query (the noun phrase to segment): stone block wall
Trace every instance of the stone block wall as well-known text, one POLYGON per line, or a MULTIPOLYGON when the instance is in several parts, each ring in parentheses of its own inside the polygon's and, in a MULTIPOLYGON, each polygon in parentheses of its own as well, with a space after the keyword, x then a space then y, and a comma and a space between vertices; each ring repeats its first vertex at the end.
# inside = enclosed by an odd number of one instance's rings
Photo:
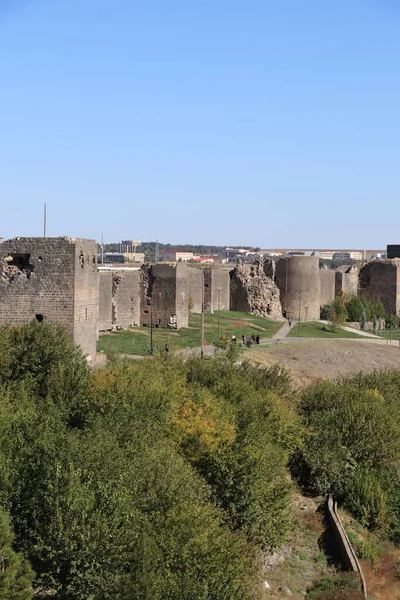
POLYGON ((98 330, 99 332, 112 330, 112 278, 113 276, 111 271, 99 271, 99 287, 98 310, 98 330))
POLYGON ((86 240, 80 239, 75 241, 75 269, 74 292, 74 341, 83 348, 85 353, 94 361, 96 356, 98 308, 98 281, 97 258, 97 243, 92 240, 86 240))
POLYGON ((228 269, 212 269, 211 276, 211 304, 212 312, 218 310, 230 310, 230 273, 228 269))
POLYGON ((319 257, 311 256, 297 256, 283 257, 277 262, 276 269, 276 283, 279 288, 283 314, 288 318, 310 321, 320 319, 320 280, 319 257))
POLYGON ((398 314, 400 310, 400 261, 396 260, 376 260, 366 264, 361 268, 359 276, 359 294, 365 298, 380 300, 389 314, 398 314))
POLYGON ((351 266, 337 269, 335 273, 335 294, 336 296, 342 293, 346 294, 357 295, 358 293, 358 288, 359 268, 355 265, 351 266))
POLYGON ((112 323, 113 329, 123 329, 140 324, 140 274, 139 270, 130 269, 132 270, 121 270, 112 272, 112 323))
POLYGON ((188 308, 187 265, 182 263, 171 264, 165 263, 159 263, 152 265, 144 265, 141 269, 140 273, 141 277, 140 288, 140 323, 149 327, 152 319, 154 326, 165 327, 175 326, 177 329, 188 326, 188 308))
POLYGON ((333 301, 335 297, 335 271, 330 269, 320 269, 319 273, 320 275, 320 305, 321 307, 326 305, 333 301))
POLYGON ((0 247, 0 324, 21 324, 28 323, 33 319, 45 319, 52 323, 66 327, 74 341, 80 345, 89 359, 94 360, 96 355, 98 286, 96 258, 97 250, 95 241, 69 238, 16 238, 5 241, 0 247))
POLYGON ((196 313, 201 313, 202 295, 203 275, 203 271, 201 268, 188 266, 188 275, 187 279, 188 293, 188 303, 193 300, 193 307, 191 308, 191 312, 196 313))

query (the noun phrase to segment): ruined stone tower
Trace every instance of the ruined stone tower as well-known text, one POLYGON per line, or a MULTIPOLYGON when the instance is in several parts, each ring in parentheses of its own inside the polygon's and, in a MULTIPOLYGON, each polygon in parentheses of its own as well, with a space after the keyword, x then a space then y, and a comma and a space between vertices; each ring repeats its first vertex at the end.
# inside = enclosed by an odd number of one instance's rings
POLYGON ((40 238, 16 238, 6 241, 0 245, 0 324, 25 324, 36 318, 39 321, 45 320, 66 327, 74 341, 81 346, 89 360, 94 360, 96 355, 98 299, 97 247, 94 240, 63 238, 40 238))

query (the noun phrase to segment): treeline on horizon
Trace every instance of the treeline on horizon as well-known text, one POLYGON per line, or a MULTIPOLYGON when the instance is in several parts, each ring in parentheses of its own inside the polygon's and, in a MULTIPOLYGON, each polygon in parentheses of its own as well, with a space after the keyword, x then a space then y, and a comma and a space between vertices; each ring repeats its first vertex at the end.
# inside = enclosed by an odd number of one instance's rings
POLYGON ((256 600, 262 597, 261 585, 263 554, 276 549, 286 540, 292 524, 291 497, 297 484, 312 494, 334 493, 362 524, 384 537, 400 543, 400 371, 363 375, 343 381, 322 383, 302 391, 295 391, 288 373, 279 367, 259 368, 225 355, 208 360, 167 356, 135 362, 115 362, 91 372, 80 350, 71 342, 65 330, 36 322, 29 325, 0 328, 0 539, 3 561, 0 577, 0 600, 28 600, 32 597, 83 600, 183 600, 256 600))

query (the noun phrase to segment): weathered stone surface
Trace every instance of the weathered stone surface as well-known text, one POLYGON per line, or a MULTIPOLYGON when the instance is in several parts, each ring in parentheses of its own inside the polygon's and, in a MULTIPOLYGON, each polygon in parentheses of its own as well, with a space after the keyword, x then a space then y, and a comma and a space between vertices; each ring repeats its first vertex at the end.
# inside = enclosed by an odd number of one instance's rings
POLYGON ((373 300, 380 300, 388 314, 398 314, 400 310, 400 260, 396 259, 389 259, 387 260, 374 260, 362 266, 359 275, 359 290, 360 296, 373 300))
POLYGON ((254 315, 266 317, 276 320, 283 320, 279 289, 274 282, 274 262, 268 258, 261 257, 254 264, 244 264, 239 261, 236 266, 230 274, 231 278, 231 293, 230 306, 231 310, 248 312, 254 315))
POLYGON ((187 265, 183 263, 170 264, 166 263, 158 263, 153 265, 149 264, 143 265, 140 270, 140 325, 150 326, 152 321, 154 327, 172 327, 177 329, 188 326, 188 306, 187 265))
POLYGON ((335 295, 346 294, 352 294, 357 295, 358 291, 359 279, 359 267, 356 265, 347 266, 339 267, 335 272, 335 295))
POLYGON ((25 324, 36 318, 40 321, 44 319, 67 328, 75 342, 80 345, 90 360, 94 360, 96 355, 98 308, 98 295, 97 248, 96 242, 92 240, 65 238, 45 238, 16 238, 5 241, 0 247, 0 324, 25 324))

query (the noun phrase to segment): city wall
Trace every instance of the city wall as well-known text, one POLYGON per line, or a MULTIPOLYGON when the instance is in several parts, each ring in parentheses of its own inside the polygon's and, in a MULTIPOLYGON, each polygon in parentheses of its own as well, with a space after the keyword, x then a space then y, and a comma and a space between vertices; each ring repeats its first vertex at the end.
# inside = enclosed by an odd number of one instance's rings
POLYGON ((335 297, 335 271, 330 269, 320 269, 319 273, 320 277, 320 305, 321 307, 332 302, 335 297))
POLYGON ((188 266, 183 263, 170 264, 164 263, 157 263, 153 265, 144 265, 140 271, 141 276, 140 283, 140 323, 145 326, 153 325, 157 327, 172 327, 177 329, 188 326, 188 290, 187 286, 188 266))
POLYGON ((98 328, 99 332, 109 331, 112 330, 113 320, 112 308, 113 292, 113 275, 112 271, 100 271, 99 274, 98 308, 98 328))
POLYGON ((283 313, 286 318, 305 320, 318 320, 320 317, 320 279, 319 258, 312 256, 291 256, 282 258, 277 262, 275 280, 280 292, 280 296, 283 313))
POLYGON ((400 260, 375 260, 366 264, 361 268, 359 276, 359 295, 369 299, 376 299, 381 301, 386 311, 391 314, 398 314, 400 309, 400 260))
POLYGON ((35 318, 39 321, 46 320, 52 323, 66 327, 74 341, 82 347, 89 360, 94 360, 96 353, 98 296, 97 263, 97 247, 95 242, 90 240, 63 238, 15 238, 0 244, 0 324, 21 324, 28 323, 35 318))
POLYGON ((125 329, 131 326, 135 326, 140 325, 140 271, 131 269, 133 270, 120 270, 112 272, 112 323, 113 329, 125 329))
POLYGON ((119 269, 98 272, 96 261, 97 249, 95 241, 69 238, 16 238, 0 244, 0 323, 9 324, 27 323, 36 318, 39 322, 44 319, 67 328, 75 342, 81 346, 89 359, 95 360, 97 332, 126 328, 137 325, 177 328, 188 327, 189 302, 193 312, 201 312, 202 292, 204 293, 204 310, 210 312, 228 309, 253 313, 277 320, 282 319, 282 309, 288 318, 307 320, 319 320, 320 306, 332 301, 335 294, 359 292, 364 297, 381 300, 387 312, 398 315, 400 308, 400 260, 376 260, 363 265, 361 270, 353 266, 334 271, 319 269, 318 257, 300 256, 284 257, 276 263, 272 259, 263 258, 251 264, 238 263, 234 269, 208 267, 194 268, 182 263, 160 263, 143 265, 140 269, 119 269))
POLYGON ((335 271, 335 296, 342 294, 358 295, 359 277, 359 268, 355 265, 347 267, 341 267, 335 271))

